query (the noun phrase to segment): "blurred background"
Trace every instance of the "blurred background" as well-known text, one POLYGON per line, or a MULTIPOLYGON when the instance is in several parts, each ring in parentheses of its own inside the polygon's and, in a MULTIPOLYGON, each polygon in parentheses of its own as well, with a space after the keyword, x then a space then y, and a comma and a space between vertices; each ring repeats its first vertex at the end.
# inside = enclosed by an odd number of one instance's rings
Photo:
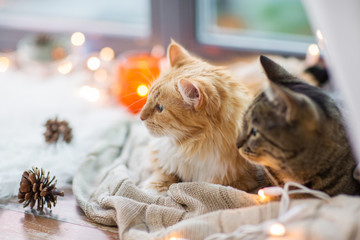
POLYGON ((219 57, 226 58, 230 55, 255 52, 276 53, 286 55, 304 56, 310 43, 314 42, 312 31, 303 6, 300 0, 255 0, 251 1, 243 0, 143 0, 122 1, 108 0, 99 1, 71 0, 58 1, 54 0, 0 0, 0 51, 7 51, 16 50, 17 43, 28 34, 39 33, 68 35, 79 31, 86 35, 88 51, 100 50, 104 46, 110 46, 118 54, 125 50, 141 48, 150 48, 155 45, 167 46, 171 37, 190 50, 204 57, 213 58, 219 57))

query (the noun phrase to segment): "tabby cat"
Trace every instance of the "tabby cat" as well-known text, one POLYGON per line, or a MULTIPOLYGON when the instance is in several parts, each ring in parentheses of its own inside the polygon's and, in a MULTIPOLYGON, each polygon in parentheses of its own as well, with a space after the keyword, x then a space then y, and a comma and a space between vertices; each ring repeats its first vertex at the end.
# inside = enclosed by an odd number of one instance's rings
POLYGON ((260 60, 268 79, 268 87, 257 96, 244 115, 242 130, 238 140, 238 146, 243 157, 251 161, 265 165, 277 183, 281 185, 288 181, 295 181, 313 189, 321 190, 331 195, 336 195, 342 193, 356 195, 360 193, 360 184, 353 177, 353 172, 356 166, 349 142, 347 138, 340 112, 334 101, 319 88, 310 85, 298 79, 290 74, 280 66, 268 58, 261 55, 260 60))
POLYGON ((240 155, 236 145, 237 136, 241 126, 241 119, 247 107, 252 100, 247 90, 240 82, 233 79, 223 68, 210 65, 202 60, 192 56, 180 45, 172 41, 168 48, 167 56, 171 66, 169 70, 162 73, 150 88, 147 101, 140 114, 141 119, 152 136, 156 137, 152 145, 152 175, 146 184, 145 189, 154 189, 158 192, 165 192, 172 183, 180 182, 199 181, 232 186, 247 191, 254 190, 258 185, 258 178, 261 174, 262 168, 250 162, 243 159, 240 155))

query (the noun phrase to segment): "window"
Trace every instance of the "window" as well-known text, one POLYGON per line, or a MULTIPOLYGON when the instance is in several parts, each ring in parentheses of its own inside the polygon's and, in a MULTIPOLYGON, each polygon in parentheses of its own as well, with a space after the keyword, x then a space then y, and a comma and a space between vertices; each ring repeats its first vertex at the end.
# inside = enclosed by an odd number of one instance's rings
POLYGON ((67 34, 77 31, 86 33, 90 50, 97 50, 106 45, 115 49, 117 53, 132 49, 148 49, 157 44, 167 46, 172 38, 184 45, 189 50, 205 58, 217 60, 221 58, 226 59, 233 57, 242 52, 269 52, 279 54, 296 54, 304 56, 309 44, 314 41, 307 18, 300 0, 155 0, 104 0, 100 1, 90 0, 4 0, 0 1, 0 50, 15 49, 18 41, 25 36, 34 32, 67 34))
POLYGON ((301 1, 297 0, 217 0, 197 0, 197 38, 202 43, 226 47, 239 48, 252 51, 262 51, 286 53, 305 53, 309 43, 314 41, 309 23, 303 7, 301 1))
POLYGON ((117 1, 111 0, 92 1, 88 0, 30 0, 5 0, 0 7, 0 25, 10 28, 26 29, 35 31, 66 32, 81 31, 94 34, 116 35, 142 37, 146 37, 151 34, 150 1, 146 0, 117 1))

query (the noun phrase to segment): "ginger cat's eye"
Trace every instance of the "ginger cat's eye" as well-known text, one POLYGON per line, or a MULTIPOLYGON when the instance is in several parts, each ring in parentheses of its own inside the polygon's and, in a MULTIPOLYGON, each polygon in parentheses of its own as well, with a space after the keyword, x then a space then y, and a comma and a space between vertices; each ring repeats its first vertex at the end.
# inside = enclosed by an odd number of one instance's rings
POLYGON ((156 104, 155 108, 154 109, 159 112, 162 112, 163 110, 163 106, 159 104, 156 104))

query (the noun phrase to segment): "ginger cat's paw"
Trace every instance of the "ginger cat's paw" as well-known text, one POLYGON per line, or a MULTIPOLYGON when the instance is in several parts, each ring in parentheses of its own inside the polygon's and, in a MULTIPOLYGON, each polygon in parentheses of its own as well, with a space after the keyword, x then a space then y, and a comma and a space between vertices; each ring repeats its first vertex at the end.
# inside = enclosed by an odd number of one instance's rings
POLYGON ((171 184, 178 182, 178 178, 176 176, 170 175, 164 173, 159 171, 155 171, 150 178, 145 181, 142 187, 142 190, 152 195, 158 195, 167 196, 167 192, 171 184))

